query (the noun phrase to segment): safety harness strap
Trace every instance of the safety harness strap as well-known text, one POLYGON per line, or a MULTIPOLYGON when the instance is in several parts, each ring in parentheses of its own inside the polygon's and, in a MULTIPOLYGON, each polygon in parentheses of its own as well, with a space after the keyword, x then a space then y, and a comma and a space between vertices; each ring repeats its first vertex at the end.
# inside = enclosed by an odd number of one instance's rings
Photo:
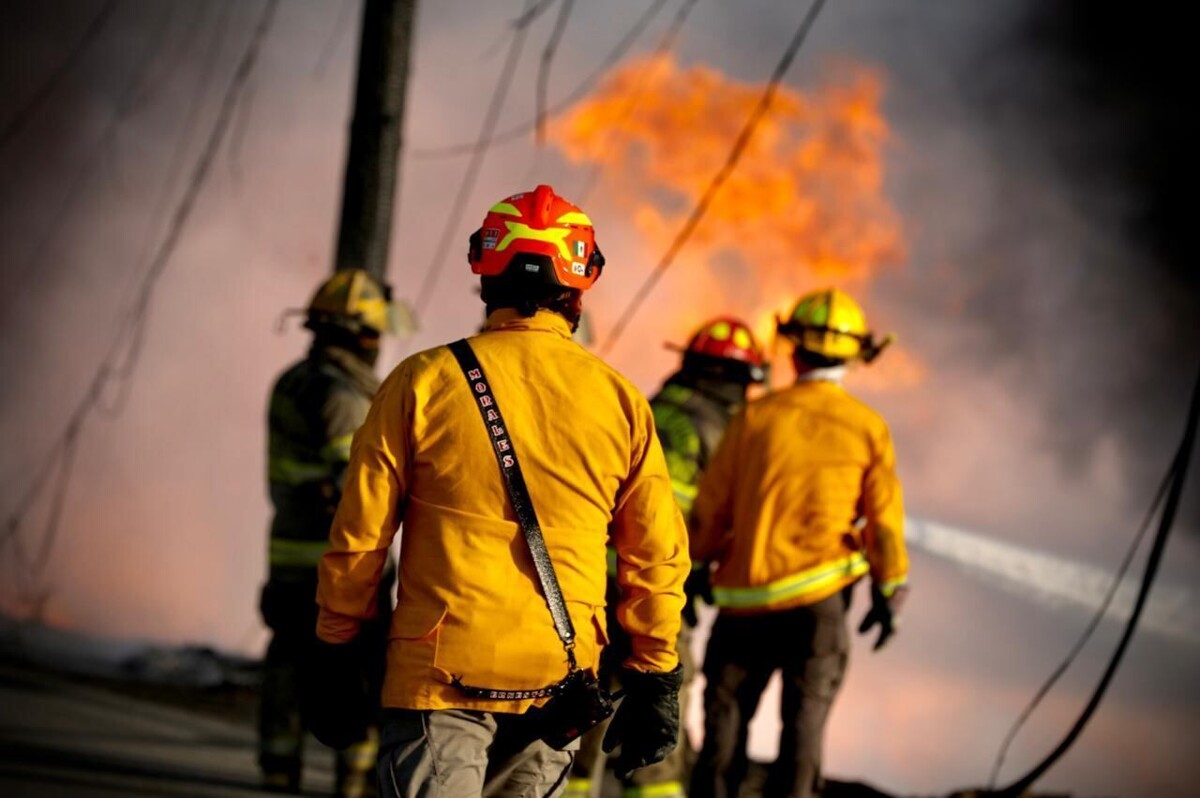
MULTIPOLYGON (((570 673, 578 670, 574 653, 575 631, 564 601, 557 577, 544 540, 536 512, 506 426, 490 385, 475 354, 465 338, 448 344, 472 391, 498 462, 508 494, 531 555, 554 625, 567 653, 570 673)), ((503 693, 506 698, 539 698, 549 696, 556 685, 533 691, 501 691, 484 688, 470 688, 458 682, 458 688, 470 694, 474 691, 490 693, 474 697, 491 698, 493 693, 503 693)))

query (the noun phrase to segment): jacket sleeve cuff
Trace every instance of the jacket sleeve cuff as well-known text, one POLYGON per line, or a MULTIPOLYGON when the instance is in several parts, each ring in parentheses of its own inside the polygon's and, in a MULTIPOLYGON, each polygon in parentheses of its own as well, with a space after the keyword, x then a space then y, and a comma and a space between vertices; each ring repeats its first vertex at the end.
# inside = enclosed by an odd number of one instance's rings
POLYGON ((330 643, 348 643, 357 637, 362 623, 356 618, 338 614, 323 607, 319 611, 316 629, 316 635, 320 640, 330 643))

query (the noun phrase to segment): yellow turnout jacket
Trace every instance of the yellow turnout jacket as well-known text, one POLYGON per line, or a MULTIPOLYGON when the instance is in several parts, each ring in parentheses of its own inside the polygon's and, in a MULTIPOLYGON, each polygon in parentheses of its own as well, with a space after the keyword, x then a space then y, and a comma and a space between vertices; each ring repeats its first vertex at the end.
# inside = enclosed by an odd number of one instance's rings
POLYGON ((831 595, 869 572, 886 596, 907 580, 908 560, 903 538, 902 490, 895 474, 895 454, 887 425, 878 414, 833 382, 805 381, 750 403, 732 420, 717 451, 703 475, 691 517, 691 556, 699 561, 715 561, 714 596, 723 611, 749 614, 810 604, 831 595))
MULTIPOLYGON (((558 681, 567 673, 566 660, 474 398, 452 352, 441 346, 409 357, 384 382, 353 445, 343 494, 320 567, 318 637, 330 642, 349 641, 373 610, 373 592, 398 525, 403 524, 396 609, 392 618, 383 706, 419 709, 463 708, 522 713, 539 700, 498 701, 467 698, 450 681, 500 690, 533 690, 558 681)), ((505 417, 577 635, 576 655, 582 668, 596 668, 607 637, 605 625, 606 541, 616 547, 621 595, 616 615, 633 641, 626 666, 649 673, 674 669, 685 578, 690 567, 685 526, 677 508, 649 406, 640 393, 619 374, 571 340, 568 322, 545 310, 528 319, 510 310, 499 310, 471 342, 505 417)))

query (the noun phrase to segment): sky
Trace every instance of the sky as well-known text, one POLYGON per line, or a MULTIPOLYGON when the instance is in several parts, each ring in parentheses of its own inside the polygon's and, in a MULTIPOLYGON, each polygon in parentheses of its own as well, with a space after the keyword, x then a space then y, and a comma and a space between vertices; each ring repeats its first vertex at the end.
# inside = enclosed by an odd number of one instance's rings
MULTIPOLYGON (((909 514, 1105 574, 1118 564, 1176 447, 1197 362, 1197 275, 1183 266, 1182 185, 1195 161, 1171 112, 1182 88, 1182 34, 1166 21, 1127 17, 1115 3, 840 1, 823 10, 726 202, 660 283, 609 359, 651 393, 675 363, 659 342, 681 342, 704 317, 732 311, 758 322, 802 291, 834 282, 856 293, 876 330, 897 332, 899 343, 847 383, 892 424, 909 514), (830 212, 806 227, 791 210, 800 198, 830 212), (763 187, 783 184, 782 206, 763 187), (812 266, 830 252, 838 268, 812 266)), ((265 406, 272 379, 308 345, 296 321, 278 325, 284 309, 300 307, 331 267, 360 13, 356 2, 282 2, 224 142, 148 310, 144 346, 117 413, 91 415, 82 429, 60 527, 40 573, 17 579, 39 555, 49 501, 35 503, 20 534, 25 557, 3 548, 6 610, 36 601, 49 622, 103 636, 214 644, 252 654, 266 642, 254 608, 266 565, 265 406)), ((15 509, 113 341, 201 148, 262 8, 259 2, 117 0, 104 26, 0 150, 0 483, 5 514, 15 509)), ((698 1, 659 80, 625 122, 610 112, 595 133, 571 126, 637 76, 679 3, 668 0, 615 74, 556 119, 541 151, 528 135, 495 147, 486 158, 445 262, 431 264, 466 161, 420 156, 423 151, 476 138, 522 4, 442 0, 419 9, 389 279, 411 301, 430 267, 439 282, 414 337, 386 345, 383 364, 475 329, 482 314, 464 256, 465 240, 492 201, 547 181, 570 199, 586 191, 593 163, 603 167, 586 205, 610 265, 586 302, 600 343, 720 157, 804 12, 803 3, 698 1), (694 99, 681 128, 674 97, 694 99)), ((914 545, 913 592, 900 637, 880 655, 858 646, 831 725, 827 770, 899 791, 934 792, 983 781, 1008 724, 1088 622, 1083 604, 1049 600, 914 545)), ((1187 742, 1200 736, 1197 642, 1141 629, 1099 715, 1044 786, 1104 795, 1188 795, 1200 772, 1187 742)), ((105 5, 100 0, 16 1, 0 7, 0 125, 11 126, 105 5)), ((561 98, 588 76, 650 3, 646 0, 576 3, 555 61, 548 96, 561 98)), ((1047 750, 1084 702, 1119 631, 1108 622, 1010 753, 1009 776, 1047 750)), ((1200 558, 1200 502, 1192 479, 1160 578, 1164 596, 1193 597, 1200 558)), ((499 122, 502 129, 532 116, 539 56, 555 19, 552 11, 532 24, 499 122)), ((772 716, 756 719, 755 751, 772 752, 772 716)))

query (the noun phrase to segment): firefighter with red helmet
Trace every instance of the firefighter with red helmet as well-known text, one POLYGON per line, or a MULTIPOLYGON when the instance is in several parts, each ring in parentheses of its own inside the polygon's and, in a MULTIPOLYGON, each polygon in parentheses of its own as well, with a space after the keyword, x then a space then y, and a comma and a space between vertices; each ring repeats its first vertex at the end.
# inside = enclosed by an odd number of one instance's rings
POLYGON ((353 662, 353 642, 374 612, 371 599, 398 527, 403 526, 396 607, 390 620, 378 771, 381 793, 389 798, 561 795, 573 757, 571 735, 609 710, 594 680, 607 639, 605 543, 616 549, 618 594, 614 614, 631 641, 619 673, 627 694, 612 717, 604 747, 621 747, 616 769, 623 774, 659 761, 677 746, 681 670, 675 648, 689 565, 685 523, 671 496, 670 479, 649 404, 630 382, 571 339, 582 309, 582 294, 596 282, 604 266, 589 217, 544 185, 494 204, 470 240, 468 258, 489 315, 480 335, 409 356, 386 378, 353 442, 346 483, 319 572, 318 660, 327 677, 317 734, 333 745, 342 742, 369 705, 345 673, 353 662), (551 567, 558 577, 552 591, 544 575, 551 567))
MULTIPOLYGON (((650 401, 658 435, 665 454, 674 497, 685 516, 691 511, 701 474, 718 445, 728 422, 745 401, 748 386, 766 382, 768 364, 749 327, 738 319, 722 316, 706 322, 693 335, 682 353, 681 367, 669 377, 650 401)), ((637 771, 623 780, 624 798, 674 798, 683 796, 688 754, 685 738, 665 761, 637 771)), ((686 713, 687 691, 696 671, 691 653, 692 628, 697 624, 695 602, 703 598, 710 602, 706 570, 694 569, 685 587, 687 596, 677 648, 684 674, 680 708, 686 713)), ((601 733, 597 732, 585 739, 566 791, 567 798, 583 798, 594 795, 605 762, 599 748, 601 733)), ((610 650, 613 658, 619 658, 623 642, 618 634, 609 634, 615 641, 610 650)), ((618 588, 611 570, 609 588, 611 608, 618 588)), ((610 618, 610 631, 621 627, 610 618)))

